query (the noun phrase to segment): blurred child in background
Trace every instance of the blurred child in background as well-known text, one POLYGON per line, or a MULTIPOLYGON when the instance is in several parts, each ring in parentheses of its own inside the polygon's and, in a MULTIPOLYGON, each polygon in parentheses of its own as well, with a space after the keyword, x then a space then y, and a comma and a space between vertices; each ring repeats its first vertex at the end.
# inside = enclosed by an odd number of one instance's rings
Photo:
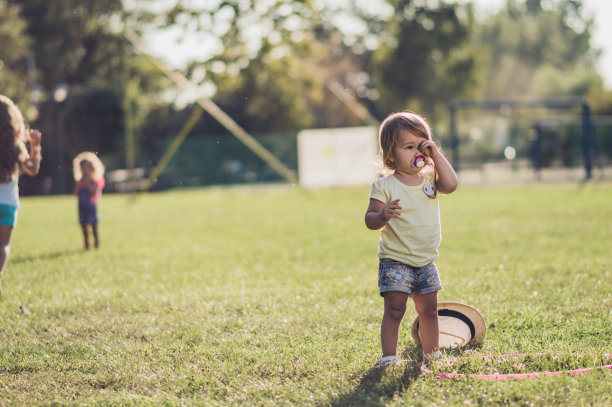
POLYGON ((8 97, 0 95, 0 297, 2 293, 1 277, 9 256, 12 230, 16 226, 19 203, 18 182, 19 176, 22 172, 34 177, 39 172, 41 157, 41 133, 37 130, 29 130, 19 109, 8 97), (26 143, 29 143, 30 151, 26 149, 26 143))
POLYGON ((97 204, 101 198, 102 190, 105 186, 104 173, 104 166, 94 152, 82 152, 73 159, 73 168, 74 178, 76 183, 74 192, 78 197, 78 210, 79 220, 82 230, 84 241, 84 248, 89 250, 90 246, 89 234, 90 230, 93 237, 95 249, 99 247, 100 243, 98 227, 97 204))

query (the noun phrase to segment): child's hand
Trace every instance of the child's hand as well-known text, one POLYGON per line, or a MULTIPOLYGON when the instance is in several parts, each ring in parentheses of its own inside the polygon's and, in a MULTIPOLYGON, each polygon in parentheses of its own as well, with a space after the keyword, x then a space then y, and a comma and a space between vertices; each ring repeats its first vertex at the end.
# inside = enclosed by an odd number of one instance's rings
POLYGON ((434 158, 433 157, 437 154, 438 150, 438 149, 435 143, 431 140, 424 140, 419 143, 418 147, 419 151, 423 153, 425 156, 434 158))
POLYGON ((29 134, 30 138, 29 141, 31 146, 37 146, 41 144, 41 140, 42 136, 41 132, 39 130, 31 129, 29 134))
POLYGON ((435 184, 437 191, 448 194, 453 192, 458 187, 458 179, 456 174, 450 163, 447 160, 444 155, 438 148, 434 142, 430 140, 424 140, 419 143, 418 148, 423 154, 431 158, 431 160, 435 163, 436 173, 436 179, 435 184))
POLYGON ((21 167, 24 172, 31 176, 34 176, 38 174, 40 167, 40 163, 42 158, 41 153, 41 132, 37 130, 30 130, 29 134, 30 156, 23 162, 21 167))
POLYGON ((401 213, 402 208, 399 204, 400 199, 395 199, 397 200, 390 201, 389 203, 385 204, 381 212, 384 219, 387 221, 393 218, 399 218, 401 213))

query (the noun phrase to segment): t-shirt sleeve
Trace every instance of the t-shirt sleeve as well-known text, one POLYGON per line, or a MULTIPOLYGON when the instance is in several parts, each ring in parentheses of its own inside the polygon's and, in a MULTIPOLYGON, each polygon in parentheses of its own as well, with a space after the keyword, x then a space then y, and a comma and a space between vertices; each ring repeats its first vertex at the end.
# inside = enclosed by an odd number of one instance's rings
POLYGON ((383 183, 382 179, 380 179, 371 184, 371 188, 370 195, 370 199, 375 199, 380 201, 386 204, 389 200, 388 195, 383 187, 383 183))

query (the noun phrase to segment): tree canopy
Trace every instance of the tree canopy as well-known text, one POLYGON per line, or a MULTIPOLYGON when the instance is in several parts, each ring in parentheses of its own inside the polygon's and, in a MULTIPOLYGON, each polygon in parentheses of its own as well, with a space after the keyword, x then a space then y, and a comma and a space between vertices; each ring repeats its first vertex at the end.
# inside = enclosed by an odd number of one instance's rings
POLYGON ((508 0, 504 8, 490 17, 480 25, 474 40, 478 48, 482 50, 484 62, 482 67, 484 82, 481 94, 487 97, 552 96, 583 96, 587 94, 589 87, 600 80, 595 70, 595 65, 599 52, 591 46, 591 33, 593 26, 593 17, 585 14, 581 1, 571 0, 560 0, 553 2, 508 0))
POLYGON ((28 94, 28 84, 29 80, 28 73, 28 69, 33 69, 32 64, 34 55, 30 50, 31 41, 26 33, 27 25, 27 21, 20 16, 20 9, 18 6, 0 3, 0 43, 11 45, 0 47, 0 89, 2 89, 2 93, 18 102, 23 109, 25 100, 20 95, 28 94))
MULTIPOLYGON (((390 112, 408 108, 424 113, 434 122, 445 115, 448 101, 455 98, 500 97, 586 96, 595 100, 595 106, 603 112, 612 110, 611 98, 595 68, 599 52, 590 44, 594 18, 586 13, 581 0, 507 0, 502 10, 478 19, 471 4, 440 1, 398 0, 347 1, 215 0, 204 2, 149 0, 0 0, 0 41, 12 45, 0 48, 0 86, 24 108, 38 106, 40 114, 33 124, 44 128, 47 142, 46 171, 51 173, 83 148, 116 157, 118 167, 124 161, 126 134, 133 132, 141 149, 173 134, 182 125, 199 93, 212 98, 247 131, 258 133, 292 131, 312 127, 355 126, 364 122, 337 93, 362 105, 379 121, 390 112), (196 41, 190 63, 180 68, 193 85, 192 94, 182 93, 144 58, 123 35, 126 28, 142 35, 152 31, 173 32, 196 41), (65 90, 65 100, 52 99, 57 89, 65 90)), ((210 116, 204 115, 193 132, 204 136, 224 131, 210 116)))

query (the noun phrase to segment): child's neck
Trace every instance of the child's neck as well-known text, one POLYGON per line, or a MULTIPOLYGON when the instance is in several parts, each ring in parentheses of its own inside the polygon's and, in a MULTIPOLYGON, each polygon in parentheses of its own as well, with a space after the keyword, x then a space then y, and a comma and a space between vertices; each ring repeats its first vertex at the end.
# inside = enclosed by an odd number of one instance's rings
POLYGON ((421 173, 420 172, 412 174, 396 170, 393 175, 402 183, 409 186, 413 186, 420 185, 422 181, 423 178, 421 173))

